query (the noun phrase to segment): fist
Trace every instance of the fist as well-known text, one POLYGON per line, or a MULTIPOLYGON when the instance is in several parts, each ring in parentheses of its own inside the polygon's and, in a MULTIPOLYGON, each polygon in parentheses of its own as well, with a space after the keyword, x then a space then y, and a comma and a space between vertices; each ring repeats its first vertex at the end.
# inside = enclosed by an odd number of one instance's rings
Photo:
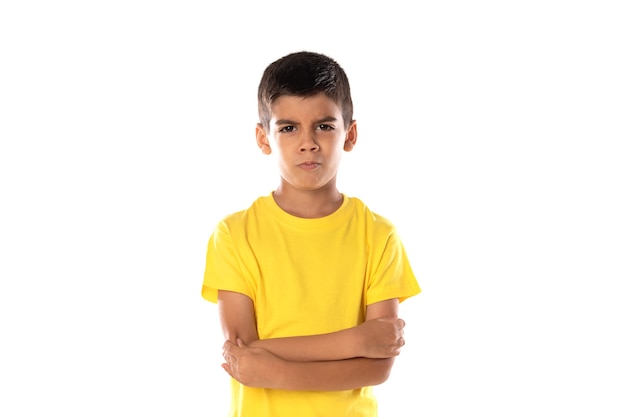
POLYGON ((387 358, 399 355, 401 348, 405 345, 405 341, 403 337, 405 324, 404 320, 396 317, 384 317, 366 321, 358 326, 361 336, 361 343, 363 356, 371 358, 387 358))

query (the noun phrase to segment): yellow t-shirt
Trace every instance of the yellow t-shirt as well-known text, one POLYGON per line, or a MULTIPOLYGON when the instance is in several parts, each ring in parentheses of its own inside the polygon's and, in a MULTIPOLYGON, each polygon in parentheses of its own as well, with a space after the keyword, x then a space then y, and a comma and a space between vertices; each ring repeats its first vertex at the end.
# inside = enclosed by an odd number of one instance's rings
MULTIPOLYGON (((295 217, 283 211, 270 195, 259 198, 246 210, 227 216, 217 226, 209 241, 202 296, 212 302, 217 302, 217 289, 242 293, 253 299, 259 339, 327 333, 356 326, 364 321, 367 305, 392 298, 403 300, 421 292, 396 230, 388 220, 372 212, 358 199, 345 196, 341 207, 329 216, 313 219, 295 217)), ((233 380, 230 416, 256 417, 361 416, 377 416, 377 405, 370 386, 355 390, 325 392, 272 390, 246 387, 233 380)))

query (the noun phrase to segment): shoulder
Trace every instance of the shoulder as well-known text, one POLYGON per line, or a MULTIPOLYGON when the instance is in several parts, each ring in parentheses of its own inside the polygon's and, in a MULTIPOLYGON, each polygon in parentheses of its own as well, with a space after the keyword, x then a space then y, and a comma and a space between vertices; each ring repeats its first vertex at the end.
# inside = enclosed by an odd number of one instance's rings
POLYGON ((366 220, 382 227, 394 227, 392 222, 386 217, 378 213, 373 211, 360 199, 356 197, 347 197, 353 205, 353 209, 359 214, 363 216, 365 220, 366 220))
POLYGON ((213 234, 222 236, 233 235, 237 235, 241 233, 245 233, 245 230, 249 228, 251 224, 261 218, 265 217, 263 213, 265 204, 264 201, 267 197, 259 197, 247 208, 234 212, 232 212, 222 217, 217 223, 214 228, 213 234))
POLYGON ((374 231, 378 235, 382 234, 387 235, 395 233, 396 229, 392 221, 380 214, 371 210, 363 201, 356 197, 348 197, 352 206, 356 216, 361 218, 365 227, 374 231))
POLYGON ((252 217, 255 217, 263 213, 267 204, 267 199, 272 197, 263 196, 256 199, 250 206, 246 208, 226 215, 221 219, 220 224, 233 225, 239 223, 244 222, 252 217))

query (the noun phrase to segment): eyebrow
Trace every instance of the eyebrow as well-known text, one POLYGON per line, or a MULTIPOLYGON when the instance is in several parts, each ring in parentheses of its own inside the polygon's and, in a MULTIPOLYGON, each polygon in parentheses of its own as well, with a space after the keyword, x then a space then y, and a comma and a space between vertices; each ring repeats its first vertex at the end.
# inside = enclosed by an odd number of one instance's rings
MULTIPOLYGON (((330 116, 320 119, 315 121, 314 124, 317 124, 331 122, 337 122, 338 119, 334 117, 330 116)), ((280 119, 275 122, 276 125, 297 125, 298 123, 294 121, 292 121, 288 119, 280 119)))

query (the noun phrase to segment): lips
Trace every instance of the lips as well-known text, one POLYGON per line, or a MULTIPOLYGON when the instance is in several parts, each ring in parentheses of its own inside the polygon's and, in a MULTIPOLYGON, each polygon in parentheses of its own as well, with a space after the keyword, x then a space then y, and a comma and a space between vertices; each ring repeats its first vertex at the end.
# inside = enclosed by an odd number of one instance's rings
POLYGON ((321 166, 321 163, 316 162, 312 161, 308 161, 298 164, 299 167, 305 170, 310 171, 314 170, 321 166))

